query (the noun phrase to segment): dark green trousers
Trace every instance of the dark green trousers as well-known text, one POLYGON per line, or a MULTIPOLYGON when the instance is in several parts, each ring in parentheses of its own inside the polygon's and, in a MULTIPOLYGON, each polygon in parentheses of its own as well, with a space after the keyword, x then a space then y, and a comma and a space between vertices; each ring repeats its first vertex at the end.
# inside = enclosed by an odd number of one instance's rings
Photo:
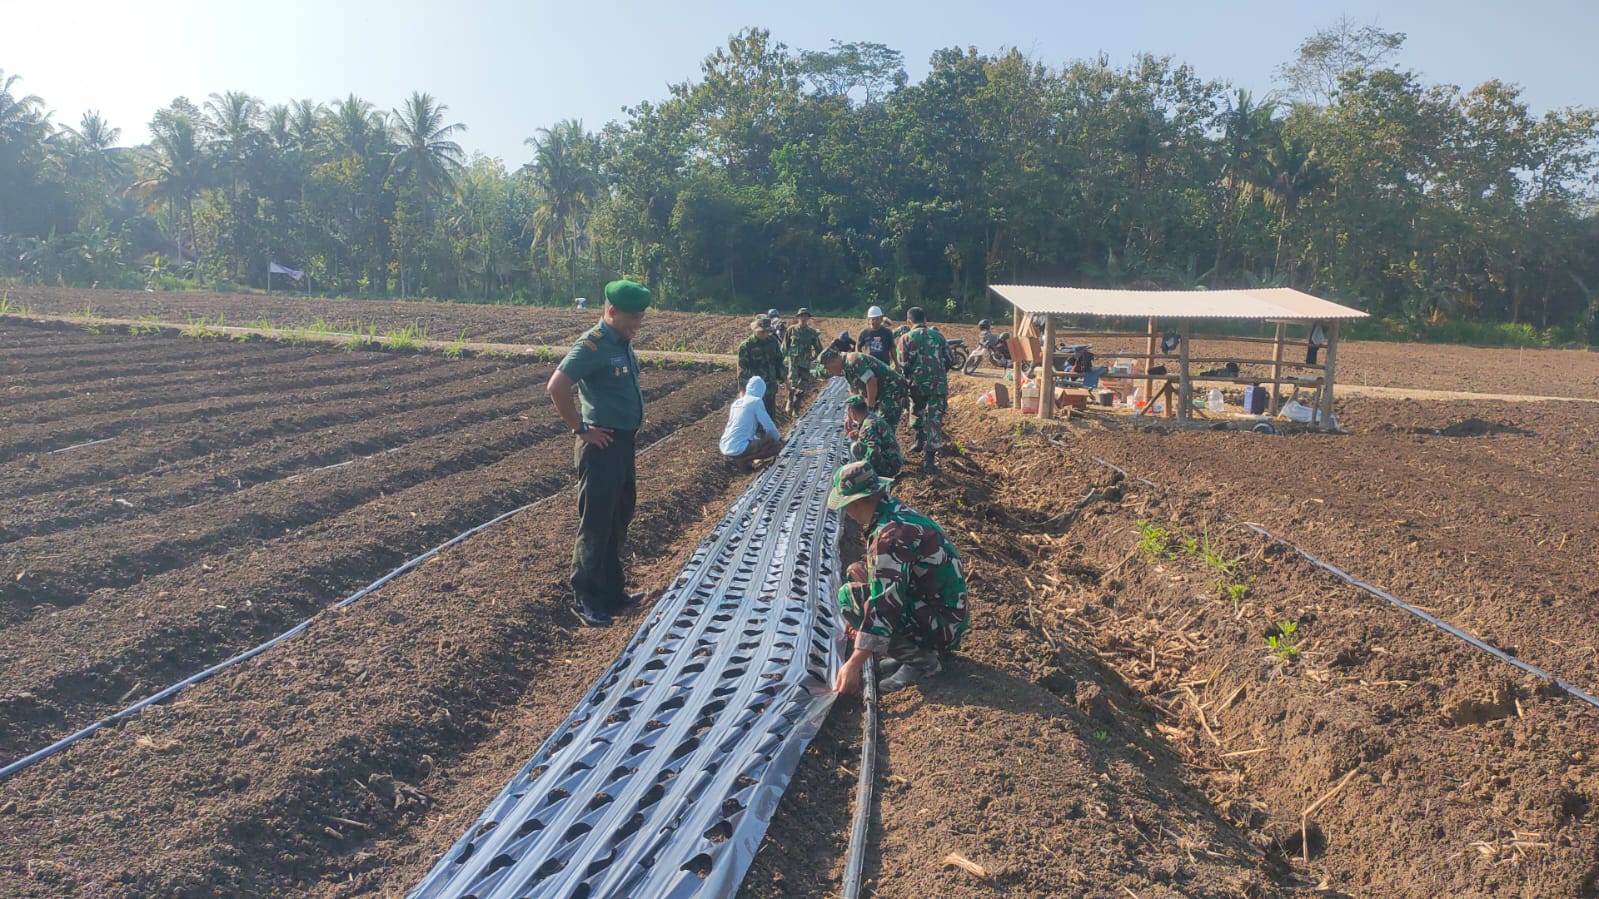
POLYGON ((579 523, 570 582, 578 601, 597 611, 614 611, 625 594, 625 583, 621 553, 636 506, 635 430, 615 430, 612 444, 602 449, 577 440, 574 455, 578 476, 578 505, 579 523))

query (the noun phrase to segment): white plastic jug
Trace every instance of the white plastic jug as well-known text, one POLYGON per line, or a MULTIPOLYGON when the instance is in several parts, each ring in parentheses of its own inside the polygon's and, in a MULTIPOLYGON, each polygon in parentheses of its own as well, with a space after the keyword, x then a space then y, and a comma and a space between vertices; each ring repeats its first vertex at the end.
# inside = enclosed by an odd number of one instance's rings
POLYGON ((1206 405, 1208 411, 1214 413, 1221 413, 1225 411, 1226 403, 1222 393, 1218 387, 1213 387, 1208 391, 1206 405))

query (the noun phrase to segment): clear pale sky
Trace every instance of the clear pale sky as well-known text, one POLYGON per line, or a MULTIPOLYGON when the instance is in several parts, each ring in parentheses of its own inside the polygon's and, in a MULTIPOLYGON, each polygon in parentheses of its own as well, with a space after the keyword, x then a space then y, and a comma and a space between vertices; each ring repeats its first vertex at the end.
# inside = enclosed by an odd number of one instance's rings
POLYGON ((143 142, 152 112, 181 94, 200 104, 212 92, 243 89, 270 104, 304 96, 324 102, 354 92, 386 110, 398 106, 413 89, 427 90, 450 106, 449 119, 469 125, 461 144, 517 165, 529 158, 522 140, 561 118, 580 118, 591 130, 622 116, 622 106, 665 96, 667 84, 696 77, 700 61, 744 25, 761 26, 794 49, 825 49, 831 39, 881 42, 903 52, 912 79, 923 77, 933 49, 968 45, 989 51, 1012 45, 1051 66, 1104 53, 1118 65, 1142 51, 1172 55, 1207 76, 1263 93, 1273 87, 1273 72, 1307 35, 1343 16, 1409 35, 1399 63, 1432 80, 1470 86, 1493 77, 1520 84, 1535 113, 1569 105, 1599 106, 1599 0, 1350 0, 1341 5, 1287 0, 1070 2, 939 0, 876 2, 821 0, 771 5, 729 0, 659 0, 655 2, 512 0, 155 0, 0 0, 0 70, 23 77, 17 88, 44 98, 57 124, 75 125, 84 109, 98 109, 122 131, 124 144, 143 142))

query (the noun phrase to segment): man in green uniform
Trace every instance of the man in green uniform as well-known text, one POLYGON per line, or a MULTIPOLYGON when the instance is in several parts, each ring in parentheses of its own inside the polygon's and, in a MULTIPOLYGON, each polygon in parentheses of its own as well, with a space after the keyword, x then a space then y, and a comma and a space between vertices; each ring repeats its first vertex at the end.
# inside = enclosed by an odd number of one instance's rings
POLYGON ((907 314, 908 331, 898 338, 897 353, 903 373, 910 386, 911 410, 911 425, 916 437, 910 450, 923 452, 923 471, 936 471, 936 455, 943 445, 943 420, 947 411, 948 395, 948 379, 946 365, 947 342, 939 332, 927 325, 925 312, 919 307, 911 307, 907 314))
POLYGON ((868 462, 879 477, 891 479, 897 476, 903 466, 903 457, 894 432, 883 419, 873 413, 863 396, 855 394, 847 398, 845 431, 850 440, 851 459, 868 462))
POLYGON ((788 329, 784 337, 784 350, 789 374, 787 406, 788 414, 797 416, 801 410, 803 400, 814 389, 815 381, 813 366, 823 350, 819 334, 810 324, 811 316, 808 309, 801 307, 797 314, 798 325, 788 329))
POLYGON ((643 285, 622 279, 606 285, 603 318, 599 324, 579 338, 551 376, 547 389, 559 415, 575 436, 574 463, 578 470, 578 529, 570 581, 575 595, 574 611, 589 626, 609 626, 614 613, 641 600, 644 594, 626 592, 621 552, 633 516, 636 499, 635 438, 644 416, 643 398, 638 379, 638 361, 631 344, 641 326, 652 295, 643 285))
POLYGON ((819 357, 820 368, 829 376, 844 376, 854 392, 864 396, 868 404, 892 429, 896 429, 903 413, 908 395, 908 383, 887 364, 868 353, 860 352, 843 353, 829 346, 819 357))
POLYGON ((884 656, 880 669, 889 675, 878 688, 889 693, 938 673, 942 669, 941 654, 956 650, 970 625, 967 591, 958 552, 938 524, 889 496, 889 480, 878 477, 865 461, 856 461, 842 467, 835 473, 827 507, 842 511, 866 531, 866 547, 863 562, 853 564, 838 595, 838 604, 854 641, 854 650, 837 675, 835 689, 842 694, 857 691, 866 660, 873 655, 884 656))
POLYGON ((763 400, 769 415, 775 417, 777 413, 776 394, 778 385, 784 381, 785 371, 782 345, 769 331, 769 318, 757 317, 751 323, 751 335, 738 347, 738 383, 745 386, 751 377, 761 377, 768 388, 763 400))

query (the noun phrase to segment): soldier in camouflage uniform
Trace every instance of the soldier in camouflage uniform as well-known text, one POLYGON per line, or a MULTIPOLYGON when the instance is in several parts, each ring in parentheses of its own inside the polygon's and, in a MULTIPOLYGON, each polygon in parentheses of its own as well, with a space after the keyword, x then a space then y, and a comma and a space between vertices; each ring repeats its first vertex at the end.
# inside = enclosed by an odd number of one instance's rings
POLYGON ((834 689, 843 694, 858 689, 866 660, 873 655, 886 656, 880 667, 889 675, 878 687, 883 692, 891 692, 938 673, 942 668, 940 654, 956 650, 970 625, 968 597, 958 552, 938 524, 888 496, 890 481, 877 476, 866 462, 852 462, 835 472, 828 508, 842 511, 866 531, 865 561, 851 566, 847 583, 841 587, 837 602, 854 639, 854 650, 838 674, 834 689))
POLYGON ((844 376, 854 392, 862 394, 873 409, 892 429, 896 429, 904 411, 909 394, 909 386, 902 376, 885 363, 868 353, 858 352, 842 353, 830 346, 819 357, 819 366, 827 376, 844 376))
POLYGON ((948 401, 948 379, 945 364, 947 343, 941 334, 927 325, 925 313, 920 307, 912 307, 908 312, 909 330, 897 340, 897 353, 910 388, 912 429, 915 433, 915 441, 911 450, 923 452, 923 469, 929 472, 936 470, 936 454, 944 443, 943 423, 948 401))
POLYGON ((850 451, 852 460, 867 462, 879 477, 891 479, 897 476, 903 466, 903 457, 894 432, 883 419, 872 413, 864 397, 857 394, 849 396, 846 405, 846 433, 850 438, 850 451))
POLYGON ((799 415, 803 401, 815 387, 815 376, 812 368, 823 349, 818 332, 810 326, 811 315, 807 308, 800 308, 797 314, 798 324, 787 331, 783 339, 785 355, 789 373, 787 408, 790 415, 799 415))
POLYGON ((778 385, 784 381, 785 369, 782 345, 768 332, 769 320, 764 317, 758 317, 751 324, 752 334, 738 347, 738 384, 746 385, 751 377, 761 377, 769 388, 763 398, 768 414, 775 417, 777 413, 776 394, 778 385))
POLYGON ((901 340, 911 329, 908 324, 902 324, 893 331, 893 352, 895 369, 905 374, 904 360, 900 353, 899 349, 901 340))

